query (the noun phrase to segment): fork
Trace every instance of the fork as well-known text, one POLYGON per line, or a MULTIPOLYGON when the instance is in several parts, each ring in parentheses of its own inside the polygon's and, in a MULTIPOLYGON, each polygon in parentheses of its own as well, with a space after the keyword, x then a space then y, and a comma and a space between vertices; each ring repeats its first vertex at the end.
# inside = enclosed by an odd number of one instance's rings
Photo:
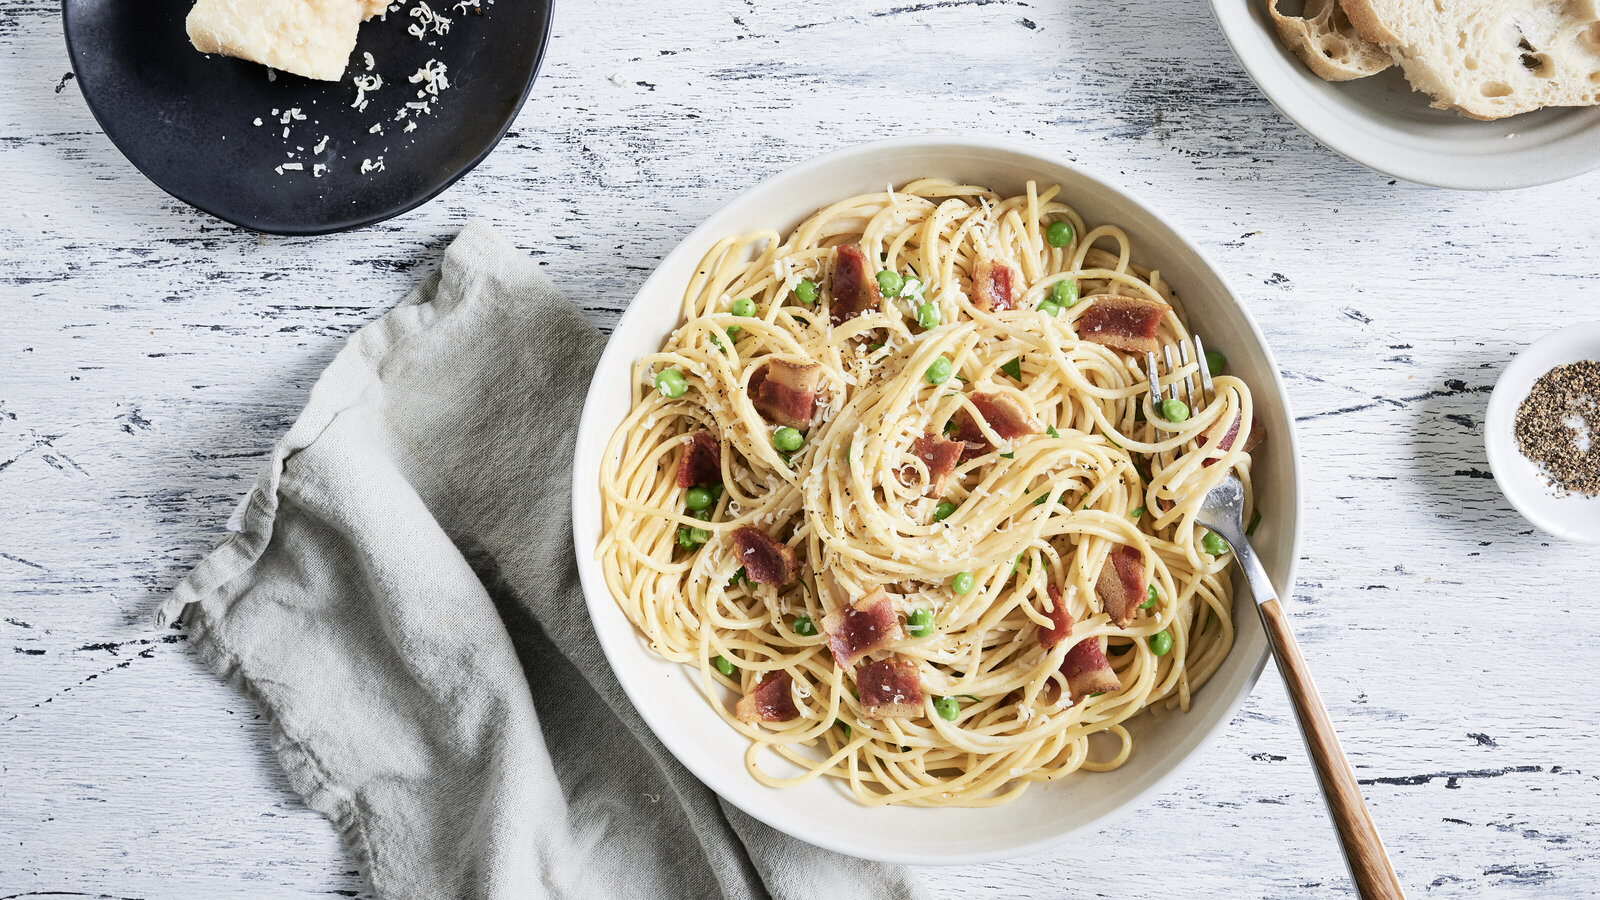
MULTIPOLYGON (((1318 692, 1267 573, 1248 540, 1243 524, 1244 488, 1237 475, 1230 471, 1203 499, 1195 520, 1226 540, 1252 592, 1276 663, 1282 676, 1356 888, 1365 900, 1403 898, 1401 887, 1318 692)), ((1197 393, 1193 374, 1169 379, 1170 398, 1186 401, 1191 409, 1203 409, 1216 398, 1200 335, 1192 335, 1199 386, 1197 393)), ((1145 359, 1153 410, 1158 412, 1167 395, 1161 387, 1161 372, 1155 352, 1147 352, 1145 359)), ((1191 363, 1188 343, 1178 342, 1176 363, 1172 344, 1163 346, 1163 358, 1168 376, 1191 363)))

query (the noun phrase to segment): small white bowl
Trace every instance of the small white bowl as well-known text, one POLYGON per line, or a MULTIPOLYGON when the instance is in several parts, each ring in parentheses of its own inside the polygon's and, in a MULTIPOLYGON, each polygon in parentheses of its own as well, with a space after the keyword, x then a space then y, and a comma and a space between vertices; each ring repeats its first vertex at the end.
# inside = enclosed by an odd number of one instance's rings
POLYGON ((1420 184, 1463 190, 1501 190, 1528 187, 1572 178, 1600 166, 1600 107, 1551 108, 1488 122, 1473 120, 1452 111, 1431 109, 1429 95, 1413 91, 1397 66, 1370 77, 1339 83, 1327 82, 1316 76, 1281 41, 1267 11, 1267 0, 1210 0, 1225 37, 1241 64, 1266 97, 1289 119, 1329 149, 1380 172, 1420 184))
POLYGON ((1490 468, 1504 495, 1525 518, 1539 528, 1564 539, 1585 543, 1600 543, 1600 498, 1571 494, 1562 495, 1538 465, 1521 453, 1514 435, 1515 414, 1537 380, 1555 366, 1586 360, 1600 360, 1600 322, 1563 327, 1534 343, 1516 357, 1499 378, 1491 396, 1485 419, 1485 445, 1490 468))

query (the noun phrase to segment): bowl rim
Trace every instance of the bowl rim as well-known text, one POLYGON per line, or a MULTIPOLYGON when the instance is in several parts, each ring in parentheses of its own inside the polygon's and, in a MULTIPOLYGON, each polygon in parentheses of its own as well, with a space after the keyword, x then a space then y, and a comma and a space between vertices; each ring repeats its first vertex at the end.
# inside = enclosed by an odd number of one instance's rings
MULTIPOLYGON (((1255 43, 1247 43, 1249 34, 1260 30, 1250 15, 1238 16, 1224 5, 1232 0, 1210 0, 1209 4, 1220 31, 1241 68, 1274 108, 1303 132, 1336 154, 1381 174, 1425 186, 1464 191, 1498 191, 1531 188, 1582 176, 1600 167, 1600 152, 1593 152, 1565 163, 1558 161, 1535 165, 1505 165, 1516 157, 1515 152, 1487 155, 1477 164, 1440 165, 1436 157, 1412 164, 1387 158, 1371 149, 1376 144, 1363 140, 1360 134, 1343 131, 1336 121, 1317 121, 1320 116, 1333 114, 1313 96, 1301 90, 1302 81, 1278 82, 1262 70, 1255 43)), ((1263 39, 1289 54, 1275 33, 1267 33, 1263 39)), ((1527 113, 1479 124, 1508 123, 1527 113)), ((1417 103, 1427 105, 1426 95, 1415 92, 1417 103)), ((1302 77, 1314 79, 1318 77, 1306 70, 1302 77)), ((1247 7, 1258 0, 1244 0, 1247 7)), ((1576 106, 1552 109, 1583 109, 1576 106)), ((1586 132, 1600 131, 1592 125, 1586 132)), ((1374 118, 1368 114, 1361 117, 1370 121, 1374 118)))
POLYGON ((1538 529, 1561 539, 1584 544, 1600 544, 1600 530, 1588 531, 1573 526, 1532 501, 1532 497, 1509 475, 1512 465, 1535 465, 1521 455, 1513 431, 1516 412, 1536 381, 1549 369, 1568 362, 1558 348, 1571 344, 1585 344, 1600 350, 1600 322, 1585 322, 1563 327, 1543 336, 1516 354, 1497 379, 1484 415, 1483 432, 1486 459, 1499 489, 1517 512, 1538 529))
MULTIPOLYGON (((1294 520, 1282 582, 1283 594, 1292 592, 1303 534, 1304 488, 1294 416, 1277 361, 1257 322, 1212 259, 1166 216, 1110 179, 1038 148, 1006 139, 972 135, 933 134, 851 144, 796 163, 751 184, 714 209, 660 261, 618 319, 612 334, 622 331, 641 306, 639 300, 658 291, 669 260, 720 227, 721 216, 747 194, 777 180, 794 180, 860 159, 913 151, 988 152, 1014 154, 1066 171, 1117 196, 1120 201, 1137 208, 1170 233, 1221 285, 1267 362, 1272 393, 1283 411, 1294 520)), ((976 864, 1014 858, 1058 846, 1078 832, 1103 829, 1148 802, 1190 769, 1235 718, 1258 681, 1270 652, 1264 642, 1257 659, 1248 662, 1249 671, 1222 715, 1201 733, 1193 748, 1145 787, 1136 791, 1120 805, 1080 824, 1034 840, 984 851, 963 852, 940 851, 936 856, 859 848, 845 842, 829 831, 802 827, 773 813, 782 805, 746 803, 743 798, 722 793, 716 785, 726 774, 695 754, 681 752, 671 729, 662 728, 669 715, 650 701, 637 684, 618 678, 627 696, 655 735, 680 763, 723 800, 774 829, 829 851, 882 862, 929 866, 976 864)), ((587 514, 581 505, 596 486, 585 483, 584 467, 575 463, 572 478, 573 535, 579 573, 592 625, 597 602, 616 605, 590 549, 580 545, 586 530, 579 525, 598 519, 598 510, 587 514)), ((578 448, 595 444, 591 432, 600 427, 594 401, 604 389, 599 379, 594 379, 587 394, 576 440, 578 448)), ((609 662, 622 649, 623 636, 595 627, 596 636, 609 662)), ((623 353, 620 342, 610 338, 595 370, 616 365, 615 357, 623 353)), ((611 435, 600 435, 602 447, 611 435)))

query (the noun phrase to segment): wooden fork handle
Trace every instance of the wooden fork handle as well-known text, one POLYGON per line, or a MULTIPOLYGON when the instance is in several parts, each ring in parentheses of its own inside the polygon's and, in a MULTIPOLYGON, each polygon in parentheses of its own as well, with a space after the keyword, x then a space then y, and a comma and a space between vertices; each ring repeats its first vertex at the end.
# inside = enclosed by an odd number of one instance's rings
POLYGON ((1278 600, 1274 598, 1257 604, 1279 668, 1298 717, 1301 729, 1356 886, 1363 900, 1403 900, 1404 895, 1360 791, 1357 780, 1347 760, 1278 600))

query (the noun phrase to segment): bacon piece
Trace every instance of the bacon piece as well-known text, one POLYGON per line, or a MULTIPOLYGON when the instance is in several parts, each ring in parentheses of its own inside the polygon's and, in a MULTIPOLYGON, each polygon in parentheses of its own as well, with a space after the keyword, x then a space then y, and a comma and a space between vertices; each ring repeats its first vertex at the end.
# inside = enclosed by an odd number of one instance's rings
POLYGON ((798 558, 793 549, 751 526, 742 526, 734 530, 733 536, 739 561, 743 566, 750 581, 775 586, 783 586, 793 581, 798 573, 798 558))
POLYGON ((800 714, 791 695, 792 677, 787 670, 781 669, 766 674, 751 690, 736 703, 735 714, 741 722, 780 722, 795 718, 800 714))
POLYGON ((915 441, 914 453, 926 466, 930 480, 926 495, 935 496, 942 494, 950 475, 952 475, 965 449, 964 444, 960 441, 948 440, 938 435, 924 434, 915 441))
MULTIPOLYGON (((998 392, 994 393, 976 393, 970 396, 970 401, 992 430, 1005 440, 1014 440, 1028 434, 1037 433, 1042 430, 1038 424, 1011 394, 998 392)), ((955 436, 967 445, 961 456, 963 461, 979 456, 988 451, 992 446, 976 422, 968 415, 962 418, 955 436)))
POLYGON ((1040 645, 1047 650, 1052 648, 1069 636, 1075 623, 1067 607, 1059 587, 1052 581, 1046 586, 1053 605, 1049 615, 1053 623, 1051 629, 1040 629, 1040 645))
POLYGON ((858 248, 852 245, 841 245, 834 248, 832 270, 830 320, 836 326, 864 312, 879 308, 882 295, 866 255, 858 248))
POLYGON ((1014 296, 1016 277, 1015 271, 1007 265, 980 259, 973 274, 974 306, 990 313, 1014 308, 1014 296))
POLYGON ((835 662, 842 667, 851 667, 866 654, 882 649, 905 636, 891 600, 884 589, 879 588, 869 595, 842 609, 827 614, 822 622, 835 662))
MULTIPOLYGON (((1265 430, 1258 420, 1253 420, 1251 428, 1246 438, 1243 448, 1243 452, 1251 452, 1265 440, 1266 435, 1265 430)), ((1235 416, 1219 442, 1221 449, 1226 451, 1231 449, 1238 435, 1240 422, 1239 418, 1235 416)), ((1203 467, 1208 467, 1214 464, 1217 460, 1213 458, 1208 458, 1202 462, 1203 467)), ((1199 444, 1203 447, 1207 442, 1207 438, 1202 435, 1198 440, 1199 444)))
POLYGON ((976 393, 971 396, 970 401, 983 416, 991 428, 1003 439, 1013 440, 1042 430, 1016 399, 1008 393, 976 393))
POLYGON ((1123 351, 1140 353, 1158 350, 1160 344, 1155 336, 1163 317, 1171 308, 1163 302, 1140 298, 1113 295, 1089 297, 1093 302, 1077 319, 1075 325, 1081 339, 1123 351))
POLYGON ((1099 636, 1081 640, 1067 652, 1060 671, 1067 681, 1072 698, 1076 701, 1092 694, 1122 689, 1120 681, 1106 656, 1099 636))
POLYGON ((1242 448, 1244 452, 1251 452, 1264 442, 1267 436, 1264 426, 1257 420, 1253 420, 1252 425, 1242 448))
POLYGON ((1126 545, 1119 545, 1108 554, 1096 585, 1096 591, 1105 610, 1119 627, 1123 627, 1133 620, 1139 605, 1146 601, 1146 587, 1143 580, 1143 555, 1137 548, 1126 545))
POLYGON ((751 374, 748 391, 757 410, 771 422, 796 428, 807 428, 814 413, 817 391, 822 379, 823 367, 818 363, 797 363, 782 359, 773 359, 751 374))
POLYGON ((914 717, 923 713, 923 698, 919 669, 916 663, 897 659, 873 661, 856 668, 855 678, 865 717, 875 719, 914 717))
POLYGON ((683 448, 676 474, 676 485, 680 488, 688 488, 706 484, 721 483, 720 452, 720 442, 708 430, 695 433, 683 448))

